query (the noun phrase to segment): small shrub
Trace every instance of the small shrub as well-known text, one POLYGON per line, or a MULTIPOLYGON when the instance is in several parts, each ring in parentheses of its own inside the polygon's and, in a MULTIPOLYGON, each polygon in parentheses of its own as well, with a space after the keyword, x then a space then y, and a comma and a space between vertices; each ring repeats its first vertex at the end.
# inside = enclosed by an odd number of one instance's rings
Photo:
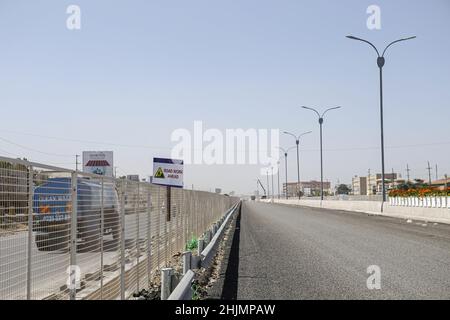
POLYGON ((192 237, 192 238, 186 245, 186 250, 192 251, 198 248, 198 239, 196 237, 192 237))

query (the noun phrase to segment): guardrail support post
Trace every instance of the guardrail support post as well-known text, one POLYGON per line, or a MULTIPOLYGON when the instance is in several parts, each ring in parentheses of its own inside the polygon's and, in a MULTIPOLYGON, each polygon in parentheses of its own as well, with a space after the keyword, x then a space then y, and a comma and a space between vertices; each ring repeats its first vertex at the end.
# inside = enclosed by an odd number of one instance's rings
POLYGON ((199 239, 198 242, 198 256, 200 256, 202 251, 204 250, 205 244, 205 240, 203 239, 199 239))
POLYGON ((185 275, 191 268, 191 261, 192 253, 191 251, 187 251, 183 253, 183 275, 185 275))
POLYGON ((204 238, 205 242, 205 246, 207 246, 209 243, 211 239, 210 232, 210 230, 206 230, 205 233, 204 238))
POLYGON ((76 300, 76 291, 77 283, 76 274, 74 275, 75 270, 74 269, 77 263, 76 259, 77 249, 77 199, 77 172, 72 172, 71 179, 71 196, 72 202, 71 225, 70 238, 71 242, 70 253, 70 266, 69 270, 70 272, 69 276, 70 282, 70 300, 76 300))
POLYGON ((31 282, 32 260, 32 249, 33 215, 33 199, 34 195, 33 174, 33 167, 29 165, 28 170, 28 196, 29 194, 28 201, 28 233, 27 256, 27 300, 31 300, 31 282))
POLYGON ((161 271, 161 300, 167 300, 170 295, 171 291, 171 282, 173 270, 172 268, 162 268, 161 271))

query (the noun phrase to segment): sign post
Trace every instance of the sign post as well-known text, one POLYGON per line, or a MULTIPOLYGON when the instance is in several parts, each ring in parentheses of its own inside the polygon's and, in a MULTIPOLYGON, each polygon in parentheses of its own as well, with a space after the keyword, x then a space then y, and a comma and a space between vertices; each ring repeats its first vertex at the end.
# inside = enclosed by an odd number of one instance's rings
POLYGON ((183 188, 183 179, 184 167, 183 160, 170 159, 166 158, 153 158, 153 176, 152 183, 159 185, 166 186, 166 222, 171 220, 171 187, 183 188))

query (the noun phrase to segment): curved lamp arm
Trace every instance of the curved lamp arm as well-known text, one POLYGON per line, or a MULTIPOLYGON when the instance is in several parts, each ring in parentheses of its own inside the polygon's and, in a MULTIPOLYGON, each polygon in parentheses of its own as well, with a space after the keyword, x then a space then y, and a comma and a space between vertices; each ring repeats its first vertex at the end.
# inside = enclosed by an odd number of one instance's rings
POLYGON ((345 36, 348 38, 354 40, 356 40, 364 42, 370 45, 376 52, 378 57, 380 57, 380 55, 378 49, 370 42, 366 40, 356 37, 349 35, 350 36, 345 36))
POLYGON ((416 38, 416 36, 411 36, 413 37, 404 38, 391 42, 384 50, 382 54, 382 57, 384 57, 384 55, 387 49, 394 44, 399 42, 404 41, 410 40, 416 38))
POLYGON ((316 109, 304 106, 301 106, 301 108, 307 109, 312 111, 316 113, 320 119, 320 117, 321 117, 319 113, 316 109))
POLYGON ((338 109, 342 107, 340 106, 335 107, 329 108, 324 111, 322 115, 322 119, 324 116, 328 111, 338 109))
POLYGON ((295 134, 285 131, 282 133, 292 136, 297 140, 297 136, 295 134))
POLYGON ((309 132, 305 132, 301 134, 298 136, 298 140, 300 140, 301 137, 312 132, 313 131, 307 131, 309 132))
POLYGON ((289 148, 286 150, 286 154, 287 153, 291 150, 295 149, 296 147, 297 146, 293 146, 289 148))

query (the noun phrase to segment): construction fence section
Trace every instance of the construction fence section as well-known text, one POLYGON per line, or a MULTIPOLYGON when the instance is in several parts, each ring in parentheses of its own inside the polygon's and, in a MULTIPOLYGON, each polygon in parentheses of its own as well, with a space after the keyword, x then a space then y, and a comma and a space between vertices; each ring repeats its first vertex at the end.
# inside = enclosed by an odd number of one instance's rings
POLYGON ((184 251, 188 241, 197 238, 224 215, 239 199, 225 195, 153 185, 152 184, 83 173, 26 161, 0 157, 0 299, 126 299, 139 290, 148 289, 152 280, 161 268, 170 266, 171 260, 176 253, 184 251))

